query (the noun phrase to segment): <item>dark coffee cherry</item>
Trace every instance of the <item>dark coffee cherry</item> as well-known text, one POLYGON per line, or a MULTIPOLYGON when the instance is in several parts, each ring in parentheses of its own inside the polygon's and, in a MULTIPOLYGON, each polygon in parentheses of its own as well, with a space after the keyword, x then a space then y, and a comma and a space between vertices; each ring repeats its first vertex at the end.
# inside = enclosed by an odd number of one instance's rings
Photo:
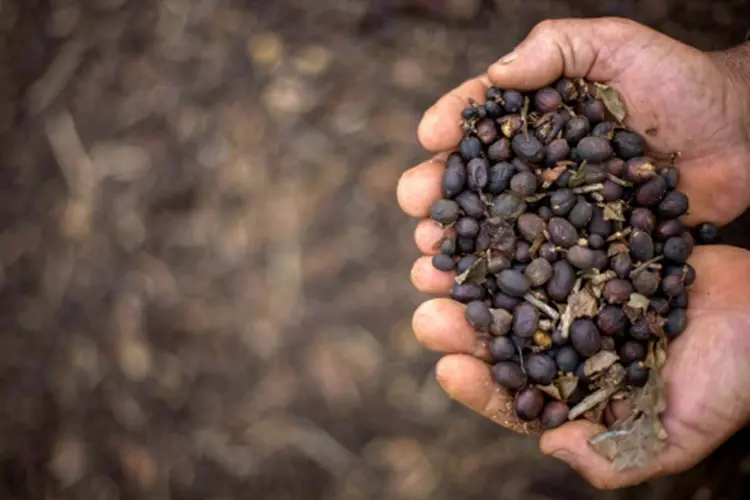
POLYGON ((460 208, 457 202, 452 200, 440 199, 432 203, 430 207, 430 218, 442 224, 449 224, 457 220, 460 214, 460 208))
POLYGON ((668 189, 673 190, 677 189, 680 179, 680 170, 672 166, 666 166, 660 170, 660 175, 664 177, 667 184, 668 189))
POLYGON ((461 113, 462 118, 465 120, 470 120, 478 118, 479 114, 477 108, 472 106, 473 107, 468 107, 463 109, 461 113))
POLYGON ((527 242, 533 243, 536 239, 542 235, 546 225, 545 221, 537 215, 532 213, 524 213, 517 219, 517 227, 519 232, 527 242))
POLYGON ((687 251, 689 255, 693 252, 695 244, 695 241, 691 233, 687 231, 685 231, 681 236, 685 242, 685 244, 687 251))
POLYGON ((616 278, 608 281, 605 285, 602 294, 609 304, 624 304, 628 302, 631 294, 635 291, 631 282, 625 279, 616 278))
POLYGON ((523 297, 530 289, 531 285, 529 279, 524 274, 513 270, 509 269, 500 272, 497 276, 498 284, 501 291, 506 294, 517 297, 523 297))
POLYGON ((568 405, 564 402, 555 400, 549 402, 545 405, 539 418, 542 429, 549 430, 557 428, 564 424, 568 420, 569 410, 568 405))
POLYGON ((544 354, 530 354, 525 360, 524 365, 527 375, 535 382, 543 385, 547 385, 553 382, 556 377, 557 371, 557 366, 553 359, 544 354))
POLYGON ((584 357, 589 357, 594 355, 601 349, 602 341, 601 334, 594 323, 590 318, 579 318, 574 321, 570 328, 570 339, 573 346, 579 354, 584 357))
POLYGON ((617 157, 613 157, 604 163, 604 167, 607 172, 615 177, 622 178, 625 173, 626 165, 625 161, 622 159, 617 157))
POLYGON ((581 139, 576 146, 576 152, 581 161, 585 160, 590 163, 600 163, 610 158, 614 153, 609 141, 605 138, 601 137, 588 136, 581 139))
POLYGON ((675 219, 687 213, 689 206, 689 202, 687 197, 685 194, 678 191, 669 191, 664 197, 657 207, 657 211, 660 217, 666 219, 675 219))
POLYGON ((536 164, 541 162, 544 158, 545 152, 544 146, 535 136, 531 135, 526 136, 522 133, 518 133, 513 138, 511 142, 512 149, 516 156, 525 161, 536 164))
POLYGON ((654 232, 655 237, 661 240, 666 240, 672 237, 679 236, 685 231, 685 225, 678 219, 674 219, 670 220, 666 220, 658 223, 654 232))
POLYGON ((592 268, 595 257, 594 251, 589 248, 579 245, 573 245, 568 251, 566 257, 568 261, 575 267, 583 270, 592 268))
POLYGON ((573 117, 565 124, 563 136, 571 145, 575 145, 589 133, 590 129, 590 122, 585 116, 579 115, 573 117))
POLYGON ((477 137, 471 136, 467 136, 460 140, 459 147, 459 151, 462 157, 467 161, 482 156, 483 151, 481 141, 477 137))
POLYGON ((570 170, 566 170, 561 174, 555 182, 555 186, 559 187, 560 188, 567 188, 569 184, 570 180, 572 176, 572 172, 570 170))
POLYGON ((545 222, 545 223, 549 221, 554 215, 549 207, 545 205, 538 207, 537 213, 545 222))
POLYGON ((555 88, 562 98, 564 102, 569 103, 579 98, 579 93, 577 89, 575 84, 570 80, 566 78, 560 78, 555 84, 555 88))
POLYGON ((592 268, 600 271, 604 271, 607 267, 609 260, 606 251, 602 250, 596 250, 593 252, 594 260, 592 264, 592 268))
POLYGON ((468 254, 475 252, 475 240, 472 238, 463 238, 459 237, 456 241, 457 247, 459 253, 468 254))
POLYGON ((454 270, 456 266, 455 262, 452 256, 440 253, 432 256, 432 264, 434 268, 440 271, 448 272, 454 270))
POLYGON ((538 185, 537 176, 530 172, 520 172, 513 176, 510 181, 510 188, 512 192, 521 197, 531 196, 536 193, 538 185))
POLYGON ((441 188, 442 188, 442 194, 447 198, 453 198, 464 190, 467 180, 466 167, 462 164, 453 163, 455 164, 448 164, 444 172, 441 188))
POLYGON ((547 283, 552 276, 552 266, 548 260, 541 258, 534 259, 525 269, 524 274, 529 278, 532 288, 537 288, 542 286, 547 283))
POLYGON ((652 337, 652 333, 649 325, 647 319, 641 319, 632 324, 629 331, 631 337, 636 340, 643 341, 648 341, 652 337))
POLYGON ((450 237, 444 239, 440 245, 440 253, 446 255, 453 256, 456 252, 456 242, 455 238, 450 237))
POLYGON ((644 365, 643 362, 637 361, 628 365, 626 375, 626 380, 629 385, 636 387, 643 387, 648 380, 650 372, 649 368, 644 365))
POLYGON ((494 198, 490 211, 491 216, 500 218, 504 220, 514 221, 522 214, 526 211, 527 205, 525 201, 514 194, 507 192, 494 198))
POLYGON ((498 135, 498 131, 494 120, 490 118, 486 118, 479 121, 475 126, 476 134, 480 141, 484 144, 488 145, 493 143, 497 139, 498 135))
POLYGON ((523 298, 516 297, 506 294, 502 292, 496 292, 493 297, 493 305, 495 308, 502 309, 508 311, 513 311, 519 304, 523 302, 523 298))
POLYGON ((611 202, 616 201, 622 198, 623 194, 623 187, 620 185, 610 180, 607 180, 602 183, 603 187, 600 193, 606 202, 611 202))
POLYGON ((504 161, 491 166, 488 173, 488 181, 486 187, 486 191, 492 194, 501 194, 510 187, 510 180, 515 174, 515 168, 509 163, 504 161))
POLYGON ((485 111, 488 118, 497 118, 502 115, 503 111, 502 107, 497 101, 490 100, 484 104, 485 111))
POLYGON ((671 300, 670 307, 681 309, 686 309, 688 306, 688 294, 687 290, 685 290, 671 300))
POLYGON ((684 291, 684 283, 680 276, 665 276, 661 281, 661 288, 665 295, 669 297, 676 297, 684 291))
POLYGON ((552 263, 556 262, 560 257, 560 253, 554 244, 549 242, 544 242, 541 246, 539 250, 539 256, 552 263))
POLYGON ((511 113, 517 113, 522 109, 524 100, 522 93, 516 90, 506 90, 503 95, 503 106, 506 112, 511 113))
POLYGON ((494 162, 498 162, 505 161, 512 156, 512 151, 510 141, 507 137, 501 137, 489 146, 487 153, 488 159, 494 162))
POLYGON ((677 276, 681 278, 686 286, 692 285, 697 277, 695 269, 691 265, 686 263, 682 265, 668 265, 664 267, 663 272, 663 276, 677 276))
POLYGON ((675 338, 681 334, 687 328, 687 318, 686 309, 681 308, 671 310, 667 318, 667 322, 665 326, 665 333, 671 338, 675 338))
POLYGON ((668 259, 678 263, 683 263, 687 261, 691 253, 689 250, 684 238, 679 236, 675 236, 666 240, 664 244, 664 256, 668 259))
POLYGON ((511 339, 506 336, 497 336, 492 338, 489 345, 490 354, 494 362, 510 361, 517 353, 517 349, 511 339))
POLYGON ((553 269, 553 273, 551 278, 547 283, 545 289, 550 299, 557 302, 564 302, 572 290, 575 282, 575 272, 573 267, 565 260, 559 260, 552 265, 553 269))
POLYGON ((563 102, 561 95, 554 88, 546 87, 537 91, 534 96, 534 102, 536 109, 542 113, 548 113, 557 110, 563 102))
POLYGON ((514 399, 514 407, 515 413, 519 420, 524 421, 532 421, 539 417, 545 405, 545 397, 541 390, 533 386, 527 386, 520 390, 516 395, 514 399))
POLYGON ((593 382, 592 377, 586 374, 586 363, 584 359, 576 369, 574 373, 578 379, 579 383, 579 387, 588 389, 593 382))
POLYGON ((463 256, 459 259, 456 265, 456 270, 459 275, 467 270, 479 260, 478 257, 472 254, 463 256))
POLYGON ((527 163, 519 158, 514 158, 509 162, 514 166, 516 173, 525 172, 534 173, 534 169, 527 163))
MULTIPOLYGON (((518 241, 515 248, 514 259, 518 262, 522 264, 528 263, 531 259, 530 248, 530 243, 523 241, 518 241)), ((524 266, 521 272, 523 272, 524 266)))
POLYGON ((628 363, 636 361, 645 361, 647 353, 645 345, 638 341, 627 341, 621 345, 618 352, 621 360, 624 362, 628 363))
POLYGON ((566 140, 562 138, 551 140, 547 146, 545 161, 545 165, 550 167, 555 166, 556 163, 567 159, 570 153, 570 147, 566 140))
POLYGON ((630 224, 636 229, 650 234, 655 230, 657 222, 656 217, 652 211, 644 207, 638 207, 632 210, 630 218, 630 224))
POLYGON ((492 252, 487 260, 488 270, 490 273, 495 274, 500 272, 511 267, 511 262, 509 258, 505 255, 496 252, 492 252))
POLYGON ((662 297, 653 297, 650 301, 649 307, 655 312, 659 315, 664 316, 668 314, 670 307, 669 299, 662 297))
POLYGON ((626 162, 625 169, 625 179, 633 183, 640 184, 649 181, 657 176, 657 169, 652 158, 643 156, 639 156, 630 159, 626 162))
POLYGON ((464 311, 465 317, 471 326, 480 331, 488 331, 493 322, 493 317, 487 304, 483 301, 471 301, 466 306, 464 311))
POLYGON ((654 295, 659 288, 660 278, 658 274, 653 272, 644 270, 636 274, 632 280, 635 290, 639 293, 648 296, 654 295))
POLYGON ((591 221, 588 227, 589 234, 598 234, 607 239, 614 231, 612 221, 604 218, 604 210, 598 207, 594 211, 591 221))
POLYGON ((497 87, 491 86, 486 91, 485 95, 487 101, 502 101, 503 91, 497 87))
POLYGON ((711 223, 703 223, 698 225, 695 232, 696 238, 701 244, 714 244, 719 242, 720 238, 720 232, 719 228, 715 225, 711 223))
POLYGON ((664 196, 666 192, 666 182, 663 177, 657 176, 638 187, 635 193, 635 199, 638 204, 642 206, 653 206, 658 204, 664 196))
POLYGON ((607 172, 601 165, 597 164, 588 164, 585 169, 585 173, 584 180, 586 184, 601 183, 607 180, 607 172))
POLYGON ((624 160, 628 160, 635 157, 639 157, 645 155, 645 140, 640 135, 630 131, 626 131, 622 130, 615 133, 613 140, 613 144, 617 155, 624 160))
POLYGON ((553 213, 561 217, 567 216, 578 201, 578 199, 571 189, 566 188, 562 189, 559 189, 550 196, 550 207, 553 213))
POLYGON ((476 300, 484 300, 486 293, 486 289, 477 283, 469 282, 468 281, 460 284, 456 283, 451 287, 451 298, 456 301, 466 304, 476 300))
POLYGON ((484 286, 489 294, 491 295, 499 291, 499 286, 498 288, 496 277, 492 275, 485 276, 484 286))
POLYGON ((492 366, 492 373, 495 380, 498 384, 507 389, 512 391, 516 391, 524 387, 527 381, 527 377, 519 365, 510 361, 501 361, 492 366))
POLYGON ((652 259, 654 256, 654 245, 651 236, 646 232, 640 230, 636 230, 631 233, 629 241, 630 245, 631 255, 634 260, 643 262, 652 259))
POLYGON ((576 229, 583 229, 589 224, 592 219, 594 212, 594 206, 583 198, 581 197, 577 199, 575 204, 570 211, 568 215, 568 220, 576 229))
POLYGON ((588 237, 589 246, 593 249, 597 250, 602 249, 606 246, 606 241, 601 235, 597 234, 593 234, 588 237))
POLYGON ((623 279, 627 277, 633 268, 632 261, 630 254, 624 252, 614 255, 610 260, 610 268, 616 273, 618 277, 623 279))
POLYGON ((474 158, 468 162, 466 167, 467 175, 467 184, 470 189, 476 191, 484 189, 488 182, 488 178, 489 162, 483 158, 474 158))
POLYGON ((582 110, 584 115, 590 122, 595 123, 601 122, 605 120, 606 116, 605 107, 602 101, 597 99, 589 98, 583 102, 582 110))
POLYGON ((553 243, 563 248, 568 248, 576 244, 578 238, 578 234, 574 226, 569 222, 567 220, 560 217, 553 217, 549 222, 547 226, 547 230, 553 243))
POLYGON ((520 337, 531 337, 537 331, 540 319, 540 313, 534 306, 527 302, 521 302, 515 309, 513 313, 513 325, 512 327, 514 334, 520 337))
POLYGON ((454 226, 457 235, 461 237, 470 238, 476 237, 479 231, 480 227, 479 223, 476 219, 469 217, 460 217, 456 222, 454 226))
POLYGON ((596 325, 602 334, 609 336, 622 336, 626 332, 629 325, 629 321, 627 316, 622 308, 614 305, 606 305, 599 313, 596 318, 596 325))
POLYGON ((574 372, 580 361, 577 351, 571 346, 564 346, 559 349, 555 358, 556 363, 560 371, 568 373, 574 372))
POLYGON ((602 121, 593 127, 591 135, 597 137, 602 137, 611 140, 614 136, 616 124, 610 121, 602 121))

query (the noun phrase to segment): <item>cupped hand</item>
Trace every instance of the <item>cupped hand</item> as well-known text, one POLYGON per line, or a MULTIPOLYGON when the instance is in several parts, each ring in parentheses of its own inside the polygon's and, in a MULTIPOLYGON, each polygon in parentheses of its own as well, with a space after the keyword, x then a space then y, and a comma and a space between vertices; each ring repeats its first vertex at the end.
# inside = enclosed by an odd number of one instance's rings
MULTIPOLYGON (((404 174, 398 185, 398 199, 403 210, 412 217, 426 218, 430 204, 439 197, 445 151, 455 148, 462 134, 456 119, 470 96, 481 103, 488 85, 520 89, 534 89, 555 81, 561 74, 606 82, 619 90, 628 109, 627 125, 647 138, 650 148, 663 153, 680 152, 681 190, 690 196, 691 210, 685 219, 688 224, 704 221, 726 224, 748 206, 750 172, 743 163, 748 154, 747 98, 728 70, 728 55, 702 53, 633 22, 617 19, 551 21, 540 24, 510 56, 492 66, 486 74, 468 81, 442 98, 426 113, 418 131, 423 146, 439 155, 404 174)), ((668 409, 663 418, 670 437, 667 447, 645 468, 619 473, 588 447, 587 439, 603 429, 585 421, 572 422, 542 435, 541 450, 564 460, 599 488, 615 488, 638 483, 656 476, 681 471, 698 462, 748 421, 750 399, 742 389, 750 382, 750 367, 746 362, 750 353, 750 285, 737 276, 750 276, 750 253, 729 247, 697 248, 691 260, 698 276, 691 293, 688 329, 671 345, 665 371, 668 387, 668 409)), ((486 348, 464 319, 462 305, 442 297, 423 303, 414 314, 413 325, 418 338, 427 348, 447 354, 437 365, 437 376, 442 386, 453 398, 501 425, 519 430, 506 392, 494 384, 488 365, 478 359, 486 355, 486 348)), ((425 256, 417 260, 412 271, 412 281, 419 290, 432 295, 447 296, 455 275, 435 270, 429 261, 443 230, 427 219, 420 222, 415 233, 416 244, 425 256)))

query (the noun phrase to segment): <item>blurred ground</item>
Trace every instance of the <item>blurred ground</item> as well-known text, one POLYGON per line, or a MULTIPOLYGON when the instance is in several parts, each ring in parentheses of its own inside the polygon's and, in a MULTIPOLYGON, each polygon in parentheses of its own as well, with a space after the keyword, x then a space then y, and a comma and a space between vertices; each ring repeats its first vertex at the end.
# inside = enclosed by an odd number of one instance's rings
MULTIPOLYGON (((701 48, 724 48, 743 41, 747 30, 748 1, 610 0, 587 1, 373 0, 163 0, 155 3, 118 0, 30 0, 0 3, 0 135, 0 326, 0 499, 393 499, 741 499, 750 468, 745 436, 736 437, 706 463, 684 475, 617 492, 595 492, 561 464, 540 455, 535 440, 512 435, 447 400, 433 379, 435 356, 422 350, 411 335, 410 314, 422 298, 407 281, 415 253, 412 226, 395 205, 395 183, 402 172, 425 157, 414 134, 421 113, 435 98, 509 49, 544 17, 611 15, 631 16, 701 48)), ((747 237, 748 219, 735 223, 731 243, 747 237)))

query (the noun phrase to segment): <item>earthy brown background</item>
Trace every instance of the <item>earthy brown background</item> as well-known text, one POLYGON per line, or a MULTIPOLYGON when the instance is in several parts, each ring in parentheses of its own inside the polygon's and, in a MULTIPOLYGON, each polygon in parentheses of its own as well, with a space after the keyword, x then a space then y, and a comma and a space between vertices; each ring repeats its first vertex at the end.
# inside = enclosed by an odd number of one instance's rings
MULTIPOLYGON (((622 0, 572 1, 546 0, 159 0, 29 0, 0 3, 0 156, 0 499, 394 499, 739 499, 750 468, 746 436, 738 436, 709 461, 685 475, 618 492, 596 492, 563 465, 538 453, 536 440, 512 435, 449 401, 433 380, 434 354, 424 352, 412 337, 410 315, 421 299, 408 282, 410 265, 417 254, 412 241, 413 224, 395 206, 395 186, 401 172, 426 157, 416 142, 415 129, 422 112, 439 95, 507 51, 544 17, 628 15, 702 48, 726 48, 745 39, 750 3, 746 1, 622 0)), ((736 244, 748 222, 734 226, 736 244)))

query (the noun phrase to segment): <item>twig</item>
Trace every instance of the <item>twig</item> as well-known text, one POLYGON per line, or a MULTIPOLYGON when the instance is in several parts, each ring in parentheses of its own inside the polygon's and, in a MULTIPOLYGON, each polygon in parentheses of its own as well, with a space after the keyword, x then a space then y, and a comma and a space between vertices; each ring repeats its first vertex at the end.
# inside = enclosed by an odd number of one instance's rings
POLYGON ((615 241, 615 240, 623 238, 627 236, 632 232, 632 228, 628 227, 622 231, 619 231, 613 234, 609 237, 608 237, 606 241, 609 242, 615 241))
POLYGON ((585 398, 577 405, 571 409, 568 415, 568 420, 573 420, 587 411, 592 409, 601 403, 605 401, 616 392, 620 388, 601 388, 585 398))
POLYGON ((607 173, 607 178, 611 181, 623 187, 631 187, 634 185, 633 184, 627 181, 621 179, 611 174, 607 173))
POLYGON ((556 321, 560 318, 559 313, 550 306, 542 301, 533 296, 531 293, 527 293, 524 297, 524 299, 539 309, 552 319, 556 321))
POLYGON ((665 257, 662 255, 654 258, 650 260, 644 262, 631 271, 629 278, 633 278, 639 273, 651 265, 660 261, 665 257))
POLYGON ((572 189, 573 194, 582 194, 589 193, 602 190, 604 185, 600 183, 595 183, 597 184, 593 184, 577 187, 572 189))

